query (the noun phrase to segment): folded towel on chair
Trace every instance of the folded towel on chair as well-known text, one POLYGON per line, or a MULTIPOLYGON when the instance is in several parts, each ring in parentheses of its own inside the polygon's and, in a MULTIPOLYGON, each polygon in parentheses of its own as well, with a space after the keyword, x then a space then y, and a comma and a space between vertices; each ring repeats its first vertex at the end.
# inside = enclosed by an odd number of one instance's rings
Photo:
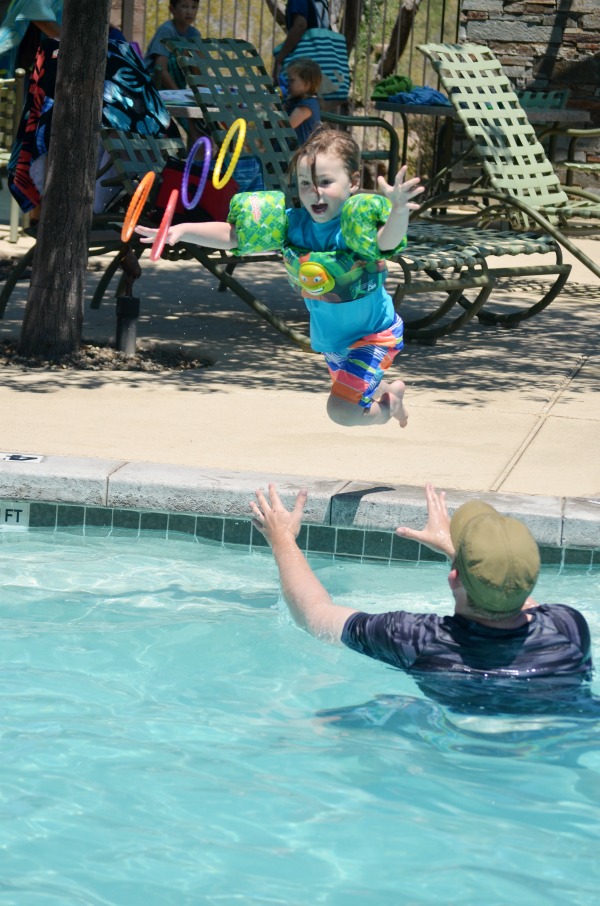
POLYGON ((394 103, 405 104, 430 105, 438 105, 451 106, 451 103, 445 95, 434 89, 427 87, 416 87, 409 91, 403 91, 389 97, 388 100, 394 103))

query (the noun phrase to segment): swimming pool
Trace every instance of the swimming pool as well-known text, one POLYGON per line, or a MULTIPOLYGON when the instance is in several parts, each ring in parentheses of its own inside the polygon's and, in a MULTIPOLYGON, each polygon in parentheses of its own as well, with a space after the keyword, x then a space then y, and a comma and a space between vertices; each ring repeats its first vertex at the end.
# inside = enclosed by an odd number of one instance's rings
MULTIPOLYGON (((333 906, 459 903, 463 906, 586 904, 597 902, 600 877, 600 758, 595 721, 456 717, 423 697, 409 677, 346 650, 326 646, 294 628, 278 596, 277 574, 269 554, 189 541, 118 537, 96 538, 30 533, 0 538, 2 574, 0 688, 3 703, 0 778, 0 902, 10 904, 317 904, 333 906)), ((311 561, 337 601, 370 609, 448 609, 445 567, 439 564, 377 565, 318 558, 311 561)), ((597 663, 600 658, 600 572, 548 571, 541 577, 538 598, 580 605, 591 623, 597 663)))

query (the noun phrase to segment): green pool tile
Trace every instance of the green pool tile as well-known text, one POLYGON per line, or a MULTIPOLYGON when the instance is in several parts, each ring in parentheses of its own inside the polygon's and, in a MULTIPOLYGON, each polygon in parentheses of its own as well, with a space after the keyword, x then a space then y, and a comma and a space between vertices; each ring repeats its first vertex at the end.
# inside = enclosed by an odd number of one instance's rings
POLYGON ((196 535, 198 539, 209 541, 214 541, 219 543, 223 543, 224 527, 225 520, 221 517, 203 516, 196 516, 196 535))
POLYGON ((57 505, 55 504, 32 502, 30 506, 30 516, 29 525, 30 529, 48 529, 55 530, 57 517, 57 505))
POLYGON ((85 525, 86 531, 90 529, 104 530, 107 535, 112 527, 112 519, 113 513, 112 508, 90 507, 86 507, 85 512, 85 525))
POLYGON ((168 535, 176 534, 189 537, 191 540, 195 540, 196 530, 196 516, 177 514, 170 514, 168 520, 168 535))
POLYGON ((141 517, 140 526, 142 531, 147 530, 157 533, 161 533, 166 537, 168 522, 168 514, 155 512, 142 512, 141 517))
POLYGON ((363 530, 338 528, 337 533, 335 552, 336 557, 341 556, 351 556, 359 558, 363 555, 365 534, 363 530))
POLYGON ((557 548, 541 545, 539 546, 540 553, 540 557, 542 565, 552 566, 550 565, 560 566, 562 562, 563 552, 561 548, 557 548))
POLYGON ((565 566, 591 567, 592 563, 592 549, 571 549, 567 548, 564 552, 564 558, 563 562, 565 566))
POLYGON ((57 531, 67 531, 71 533, 83 534, 85 515, 85 507, 81 506, 59 505, 57 512, 57 518, 56 525, 57 531))
POLYGON ((252 527, 250 521, 243 521, 224 519, 224 542, 234 544, 244 545, 248 547, 250 545, 251 531, 252 527))
POLYGON ((420 544, 419 559, 420 561, 441 562, 447 562, 448 560, 445 554, 433 550, 424 545, 420 544))
POLYGON ((333 554, 335 550, 335 528, 327 526, 311 525, 308 528, 308 539, 306 549, 311 552, 333 554))
POLYGON ((391 555, 392 535, 386 532, 372 531, 365 533, 364 540, 363 557, 367 559, 379 560, 381 559, 389 561, 391 555))
POLYGON ((393 561, 400 560, 417 562, 419 555, 419 543, 409 539, 394 535, 392 542, 392 549, 391 558, 393 561))
POLYGON ((134 510, 114 509, 113 514, 113 534, 118 534, 123 531, 128 532, 132 531, 139 532, 140 522, 140 513, 134 510))
POLYGON ((308 538, 308 526, 304 525, 303 524, 297 537, 297 543, 299 547, 303 552, 307 552, 308 538))
POLYGON ((253 526, 252 525, 251 538, 251 544, 253 548, 264 548, 268 547, 268 541, 260 531, 253 526))

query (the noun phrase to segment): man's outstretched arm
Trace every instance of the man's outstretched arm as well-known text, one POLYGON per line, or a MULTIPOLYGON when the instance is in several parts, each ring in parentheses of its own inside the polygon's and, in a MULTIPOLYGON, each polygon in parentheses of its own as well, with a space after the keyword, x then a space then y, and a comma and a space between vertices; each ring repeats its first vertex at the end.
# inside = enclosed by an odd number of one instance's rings
POLYGON ((295 622, 311 634, 329 641, 340 641, 345 622, 356 610, 352 608, 337 606, 316 576, 296 543, 307 495, 305 489, 299 492, 292 512, 285 509, 274 484, 269 484, 269 500, 261 489, 256 492, 257 501, 250 504, 253 514, 253 524, 268 540, 278 567, 285 601, 295 622))

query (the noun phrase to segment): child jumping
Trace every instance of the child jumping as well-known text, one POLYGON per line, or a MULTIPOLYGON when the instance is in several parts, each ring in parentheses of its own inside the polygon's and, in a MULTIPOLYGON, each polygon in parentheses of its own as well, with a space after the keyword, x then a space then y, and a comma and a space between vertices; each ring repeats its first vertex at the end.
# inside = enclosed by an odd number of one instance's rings
POLYGON ((322 79, 322 72, 317 62, 307 58, 298 58, 289 64, 287 70, 287 77, 288 95, 284 103, 291 125, 295 130, 300 146, 306 141, 321 122, 320 109, 318 94, 322 79))
MULTIPOLYGON (((358 194, 360 151, 355 141, 346 133, 320 127, 295 154, 290 163, 290 174, 296 176, 301 208, 286 209, 283 192, 240 193, 232 198, 228 222, 181 223, 170 227, 166 241, 170 246, 182 241, 245 255, 273 250, 282 252, 290 283, 301 293, 310 315, 311 347, 324 355, 333 383, 326 410, 333 421, 344 426, 383 424, 393 418, 404 428, 407 423, 403 381, 397 380, 390 384, 383 380, 384 374, 403 345, 403 324, 384 285, 387 274, 385 260, 405 247, 409 212, 419 206, 411 200, 424 191, 416 177, 405 182, 406 166, 400 169, 392 185, 378 177, 379 195, 358 194)), ((157 231, 141 226, 135 227, 145 243, 152 243, 157 231)))

